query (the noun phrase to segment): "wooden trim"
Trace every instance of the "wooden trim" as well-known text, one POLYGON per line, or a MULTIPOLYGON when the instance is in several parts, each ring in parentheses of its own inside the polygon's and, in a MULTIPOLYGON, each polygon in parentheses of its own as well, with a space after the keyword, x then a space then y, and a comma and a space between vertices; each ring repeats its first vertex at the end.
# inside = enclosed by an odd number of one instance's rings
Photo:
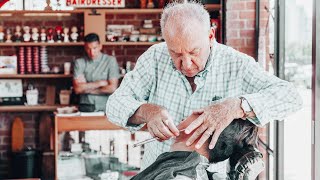
POLYGON ((140 9, 136 8, 134 9, 107 9, 103 11, 107 14, 158 14, 162 13, 163 9, 140 9))
POLYGON ((57 78, 71 78, 74 76, 72 75, 56 74, 1 74, 0 77, 0 79, 26 79, 30 78, 28 79, 37 78, 50 78, 48 79, 57 78))
POLYGON ((0 112, 35 112, 48 111, 52 111, 50 112, 56 111, 56 109, 60 107, 64 107, 68 105, 19 105, 5 106, 1 106, 0 104, 0 112))
POLYGON ((76 42, 62 43, 64 42, 59 43, 55 42, 56 43, 40 42, 14 42, 10 43, 2 42, 4 43, 0 43, 0 46, 6 46, 4 47, 15 46, 83 46, 84 44, 84 42, 76 42))
POLYGON ((58 132, 69 131, 80 130, 78 131, 93 130, 119 130, 124 129, 112 123, 108 120, 106 116, 79 116, 65 117, 61 117, 57 116, 56 115, 55 120, 57 122, 57 126, 56 127, 58 132))
MULTIPOLYGON (((73 10, 55 10, 57 11, 51 10, 38 11, 36 10, 21 10, 9 11, 11 10, 0 11, 0 15, 3 14, 22 14, 22 15, 30 13, 41 14, 57 14, 57 17, 59 14, 66 13, 76 14, 79 13, 85 13, 83 12, 87 10, 85 9, 77 9, 73 10)), ((160 8, 148 9, 135 8, 131 9, 127 8, 122 8, 124 9, 99 9, 97 10, 102 10, 106 13, 115 14, 130 14, 134 13, 139 14, 150 14, 155 13, 153 14, 158 14, 162 13, 163 9, 160 8)), ((204 5, 207 10, 219 10, 221 9, 221 5, 219 4, 206 4, 204 5)))
POLYGON ((56 14, 61 13, 71 13, 73 14, 78 13, 82 13, 85 11, 83 10, 78 9, 76 10, 55 10, 57 11, 53 10, 8 10, 0 11, 0 14, 7 14, 9 13, 14 14, 18 14, 35 13, 41 13, 39 14, 45 13, 49 14, 56 13, 56 14))
POLYGON ((39 178, 23 178, 21 179, 6 179, 9 180, 42 180, 39 178))
MULTIPOLYGON (((27 46, 62 46, 60 47, 67 46, 83 46, 84 44, 84 42, 66 43, 44 43, 26 42, 15 42, 11 43, 0 43, 0 47, 2 46, 6 47, 10 47, 10 46, 14 47, 27 46)), ((105 46, 127 46, 138 45, 136 46, 143 45, 151 45, 156 44, 161 42, 156 41, 158 42, 103 42, 102 45, 105 46)))
POLYGON ((205 7, 208 11, 217 10, 221 10, 221 6, 222 8, 221 4, 206 4, 204 5, 205 7))
POLYGON ((53 179, 58 180, 58 173, 57 168, 58 164, 56 163, 58 163, 58 159, 59 145, 59 141, 58 126, 59 128, 57 121, 56 117, 55 116, 54 127, 54 144, 53 142, 54 146, 54 158, 55 174, 54 173, 55 178, 53 179))
POLYGON ((106 42, 102 44, 105 46, 135 46, 133 45, 142 46, 150 46, 161 42, 106 42))

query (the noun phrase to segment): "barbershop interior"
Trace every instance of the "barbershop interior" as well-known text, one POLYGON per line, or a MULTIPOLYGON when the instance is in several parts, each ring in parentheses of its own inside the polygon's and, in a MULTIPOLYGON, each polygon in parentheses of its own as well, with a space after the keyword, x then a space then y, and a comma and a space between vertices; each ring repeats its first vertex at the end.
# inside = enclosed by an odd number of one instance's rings
POLYGON ((204 180, 208 179, 253 180, 320 180, 320 0, 201 0, 197 1, 147 0, 0 0, 0 179, 21 180, 118 180, 141 179, 191 179, 204 180), (172 134, 182 120, 190 118, 189 114, 198 115, 193 122, 203 122, 192 129, 206 127, 205 133, 198 135, 207 141, 202 146, 209 155, 205 156, 183 143, 186 148, 176 148, 178 152, 197 153, 196 159, 175 156, 165 159, 164 155, 170 155, 182 134, 187 135, 193 123, 183 129, 178 128, 179 136, 172 134), (229 98, 240 104, 236 108, 241 109, 240 122, 232 119, 222 128, 219 136, 218 116, 205 116, 206 107, 216 108, 229 98), (246 62, 242 59, 251 59, 253 65, 243 71, 230 67, 235 60, 246 62), (234 74, 238 75, 226 81, 234 82, 224 89, 223 81, 234 74), (204 88, 210 86, 213 90, 201 95, 201 82, 204 88), (210 77, 205 77, 215 65, 219 66, 211 71, 222 72, 210 77), (218 138, 214 150, 208 145, 214 137, 218 138), (237 131, 235 121, 245 124, 237 131), (230 135, 230 147, 226 139, 226 130, 230 135), (225 61, 228 63, 208 63, 213 55, 213 62, 225 61), (162 113, 162 117, 154 115, 159 108, 162 113), (187 13, 199 8, 202 13, 187 13), (249 79, 256 79, 254 85, 243 87, 253 81, 249 79), (209 14, 204 21, 199 14, 209 14), (239 92, 236 85, 248 90, 239 92), (193 9, 182 4, 192 3, 193 9), (185 81, 173 81, 177 77, 185 81), (192 100, 180 100, 183 96, 192 100), (212 99, 210 92, 217 93, 212 99), (221 79, 209 82, 210 78, 221 79), (153 105, 156 109, 145 109, 153 105), (250 144, 245 140, 251 136, 250 144), (207 80, 200 82, 203 75, 207 80), (209 29, 209 43, 206 33, 209 29), (207 54, 204 59, 199 54, 207 54), (291 86, 289 90, 281 86, 291 86), (242 130, 251 124, 250 129, 242 130), (186 82, 187 86, 179 85, 186 82), (173 135, 168 137, 165 133, 173 135), (210 161, 215 158, 220 160, 210 161))

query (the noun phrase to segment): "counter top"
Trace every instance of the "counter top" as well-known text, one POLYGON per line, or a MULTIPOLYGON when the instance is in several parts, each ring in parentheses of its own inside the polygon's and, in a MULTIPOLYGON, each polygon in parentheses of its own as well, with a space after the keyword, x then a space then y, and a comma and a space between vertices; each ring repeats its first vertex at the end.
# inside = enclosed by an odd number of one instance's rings
POLYGON ((90 130, 119 130, 124 129, 121 127, 116 125, 109 121, 107 117, 105 116, 75 116, 65 117, 57 116, 55 117, 55 121, 56 127, 58 132, 69 131, 77 130, 81 131, 90 130))

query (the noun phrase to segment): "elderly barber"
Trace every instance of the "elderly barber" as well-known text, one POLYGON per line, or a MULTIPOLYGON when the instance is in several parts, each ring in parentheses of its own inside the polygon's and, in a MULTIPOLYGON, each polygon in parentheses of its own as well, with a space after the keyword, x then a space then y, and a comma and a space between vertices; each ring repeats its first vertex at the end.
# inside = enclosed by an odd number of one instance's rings
POLYGON ((257 64, 253 58, 224 45, 216 43, 214 29, 210 28, 210 18, 208 13, 201 4, 195 2, 171 3, 164 9, 161 19, 161 31, 166 42, 154 45, 139 57, 135 69, 126 75, 119 89, 112 95, 107 103, 106 113, 110 120, 133 131, 146 125, 152 137, 158 137, 163 141, 156 141, 146 145, 142 165, 142 169, 150 165, 161 153, 169 151, 171 141, 164 141, 179 134, 176 125, 192 113, 200 115, 197 119, 186 128, 185 132, 188 134, 194 131, 193 135, 187 140, 187 146, 196 143, 196 148, 200 148, 212 134, 213 136, 208 148, 213 148, 221 132, 235 119, 240 118, 251 121, 258 126, 262 126, 272 120, 281 119, 300 108, 302 103, 301 99, 293 85, 274 76, 270 76, 257 64))

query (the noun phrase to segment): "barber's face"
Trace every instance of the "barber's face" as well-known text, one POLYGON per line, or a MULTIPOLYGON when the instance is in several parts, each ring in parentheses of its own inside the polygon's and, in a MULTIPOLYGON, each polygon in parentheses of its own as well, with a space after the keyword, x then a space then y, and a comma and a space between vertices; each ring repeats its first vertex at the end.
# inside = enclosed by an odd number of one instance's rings
POLYGON ((101 53, 102 45, 97 41, 93 41, 95 42, 85 43, 84 48, 87 55, 90 59, 96 59, 101 53))
POLYGON ((200 25, 194 27, 193 33, 188 33, 188 35, 184 35, 177 33, 171 33, 171 35, 167 34, 165 38, 168 47, 169 53, 171 57, 176 68, 183 74, 188 77, 193 77, 197 74, 204 69, 210 53, 210 47, 214 38, 214 31, 213 29, 208 32, 200 28, 200 25))

